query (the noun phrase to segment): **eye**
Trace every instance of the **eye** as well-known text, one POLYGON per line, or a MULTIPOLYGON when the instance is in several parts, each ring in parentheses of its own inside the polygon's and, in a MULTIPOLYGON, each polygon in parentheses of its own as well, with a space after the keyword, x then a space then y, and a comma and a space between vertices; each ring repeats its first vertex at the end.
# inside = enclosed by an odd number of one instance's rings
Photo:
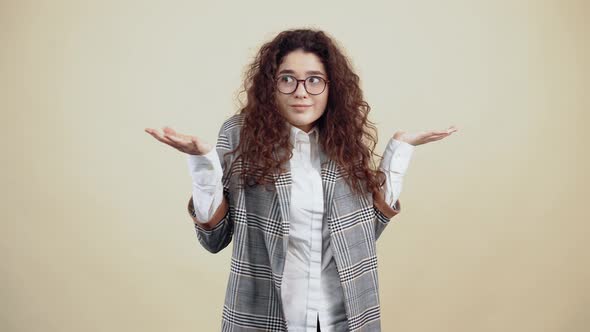
POLYGON ((312 84, 317 84, 321 82, 322 80, 322 78, 317 76, 311 76, 307 78, 307 81, 312 84))
POLYGON ((283 75, 279 77, 279 81, 281 82, 288 83, 292 83, 294 81, 294 77, 289 75, 283 75))

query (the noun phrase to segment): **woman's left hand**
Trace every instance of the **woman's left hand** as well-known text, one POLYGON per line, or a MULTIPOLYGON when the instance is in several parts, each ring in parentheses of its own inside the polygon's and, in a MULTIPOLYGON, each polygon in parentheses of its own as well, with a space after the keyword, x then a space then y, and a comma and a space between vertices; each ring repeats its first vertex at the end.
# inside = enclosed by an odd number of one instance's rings
POLYGON ((454 132, 458 130, 455 126, 450 126, 447 130, 439 131, 424 131, 417 133, 408 133, 404 131, 397 131, 393 136, 394 139, 408 143, 415 146, 439 140, 444 138, 450 135, 454 132))

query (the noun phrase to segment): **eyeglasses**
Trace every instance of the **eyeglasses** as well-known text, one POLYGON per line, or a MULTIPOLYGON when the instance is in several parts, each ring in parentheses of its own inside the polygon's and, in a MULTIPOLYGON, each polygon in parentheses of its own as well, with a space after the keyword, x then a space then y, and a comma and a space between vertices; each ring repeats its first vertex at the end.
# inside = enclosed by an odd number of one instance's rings
POLYGON ((291 94, 295 92, 298 88, 299 82, 303 82, 304 88, 309 95, 319 95, 324 91, 326 87, 329 82, 321 77, 317 76, 312 76, 308 77, 304 80, 297 80, 294 76, 290 75, 280 75, 276 80, 278 91, 284 94, 291 94))

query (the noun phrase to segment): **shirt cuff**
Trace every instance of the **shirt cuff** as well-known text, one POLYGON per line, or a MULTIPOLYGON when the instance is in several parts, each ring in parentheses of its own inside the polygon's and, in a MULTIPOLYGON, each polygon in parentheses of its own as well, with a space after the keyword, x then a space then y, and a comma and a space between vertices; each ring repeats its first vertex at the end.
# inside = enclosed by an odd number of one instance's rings
POLYGON ((187 162, 193 185, 204 191, 213 192, 222 179, 223 172, 217 152, 215 148, 203 155, 187 155, 187 162))
POLYGON ((391 138, 385 149, 381 163, 380 168, 385 171, 394 172, 403 175, 406 173, 408 166, 416 146, 414 146, 406 142, 401 141, 391 138))

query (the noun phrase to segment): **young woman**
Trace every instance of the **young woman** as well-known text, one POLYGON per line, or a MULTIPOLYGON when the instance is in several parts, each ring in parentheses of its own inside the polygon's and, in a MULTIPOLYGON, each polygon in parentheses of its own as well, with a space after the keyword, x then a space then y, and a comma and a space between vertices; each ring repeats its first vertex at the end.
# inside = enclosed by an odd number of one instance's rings
POLYGON ((321 331, 350 331, 380 331, 380 306, 378 288, 376 241, 393 216, 400 212, 399 196, 403 177, 415 146, 442 139, 457 130, 429 131, 413 134, 398 131, 390 139, 377 170, 373 158, 377 140, 375 126, 368 120, 369 106, 363 99, 358 77, 335 42, 322 31, 302 29, 281 32, 271 41, 263 45, 249 68, 244 85, 248 103, 221 126, 215 149, 198 137, 178 133, 166 126, 162 133, 146 127, 147 132, 160 141, 188 154, 188 162, 193 182, 193 193, 188 205, 199 241, 204 248, 214 253, 223 249, 233 240, 231 269, 226 291, 222 323, 222 331, 321 331))

